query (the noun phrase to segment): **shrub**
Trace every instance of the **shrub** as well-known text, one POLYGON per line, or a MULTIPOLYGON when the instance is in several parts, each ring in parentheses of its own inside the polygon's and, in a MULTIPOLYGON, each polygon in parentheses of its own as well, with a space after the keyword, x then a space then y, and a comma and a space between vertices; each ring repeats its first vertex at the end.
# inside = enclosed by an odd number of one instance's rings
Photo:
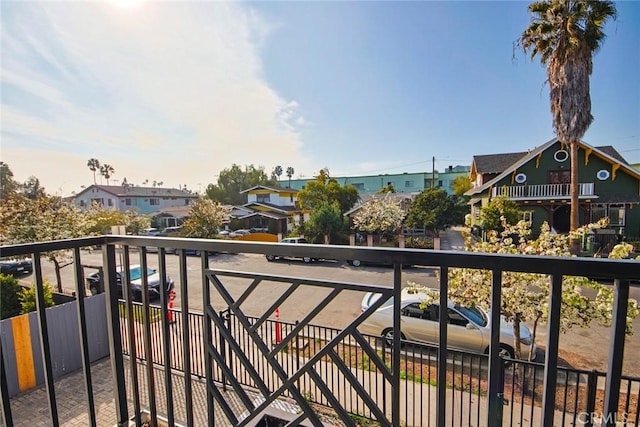
POLYGON ((433 249, 434 247, 432 238, 410 237, 405 238, 405 248, 426 249, 433 249))
MULTIPOLYGON (((36 301, 36 290, 35 284, 30 288, 23 288, 19 293, 18 297, 20 301, 21 307, 21 314, 29 313, 36 310, 37 306, 36 301)), ((46 278, 43 282, 44 297, 45 307, 50 307, 55 305, 53 298, 53 291, 51 286, 46 278)))
POLYGON ((21 290, 18 280, 11 275, 0 274, 0 319, 5 319, 19 315, 21 311, 21 305, 18 296, 21 290))

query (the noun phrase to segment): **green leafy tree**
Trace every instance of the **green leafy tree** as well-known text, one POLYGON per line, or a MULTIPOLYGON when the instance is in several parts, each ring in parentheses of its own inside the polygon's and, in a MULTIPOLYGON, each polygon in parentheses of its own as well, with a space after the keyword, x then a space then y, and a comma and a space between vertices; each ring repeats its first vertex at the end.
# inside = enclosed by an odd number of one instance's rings
POLYGON ((90 207, 86 210, 86 215, 91 222, 91 226, 88 230, 88 233, 94 235, 99 235, 110 234, 112 226, 121 225, 127 225, 128 221, 128 218, 126 214, 120 211, 113 209, 107 209, 103 206, 97 203, 92 203, 90 207))
MULTIPOLYGON (((24 314, 32 312, 37 309, 37 299, 35 283, 31 288, 22 288, 18 295, 21 307, 20 313, 24 314)), ((44 279, 43 282, 43 292, 45 307, 51 307, 55 305, 53 298, 53 290, 48 280, 44 279)))
POLYGON ((210 184, 206 190, 207 197, 222 204, 235 205, 241 205, 246 203, 246 196, 239 192, 258 185, 275 186, 279 186, 278 182, 269 178, 265 172, 263 167, 256 167, 253 165, 245 166, 243 170, 238 164, 233 164, 231 168, 225 169, 221 171, 218 178, 217 185, 210 184))
POLYGON ((517 203, 503 195, 492 199, 490 203, 481 210, 480 217, 485 231, 494 230, 500 232, 504 231, 504 224, 513 225, 517 224, 522 218, 522 212, 518 206, 517 203))
POLYGON ((18 283, 18 280, 11 275, 7 275, 0 273, 0 320, 16 316, 20 314, 21 307, 19 298, 19 294, 22 288, 18 283))
POLYGON ((313 211, 326 204, 337 204, 342 215, 352 208, 359 199, 359 195, 357 189, 352 185, 341 186, 336 180, 330 177, 329 173, 326 169, 322 169, 313 181, 308 182, 303 189, 298 192, 298 204, 304 209, 313 211))
POLYGON ((96 184, 96 171, 101 171, 101 166, 99 160, 95 158, 92 158, 88 160, 87 165, 89 169, 93 172, 94 184, 96 184))
POLYGON ((437 188, 429 188, 424 190, 416 196, 409 209, 405 223, 410 227, 415 227, 424 228, 432 233, 434 237, 439 237, 440 231, 448 228, 455 223, 455 207, 454 200, 444 190, 437 188))
POLYGON ((336 204, 324 203, 312 212, 306 227, 309 232, 324 235, 324 244, 330 244, 331 236, 332 235, 341 231, 345 228, 345 220, 339 208, 336 204))
POLYGON ((531 52, 531 57, 539 56, 541 61, 547 68, 547 81, 550 87, 550 103, 554 130, 559 140, 570 147, 571 177, 571 201, 570 230, 579 228, 579 202, 578 143, 592 123, 590 91, 590 77, 593 66, 592 58, 594 53, 598 51, 605 38, 604 27, 608 19, 615 19, 617 12, 613 2, 606 0, 546 0, 533 2, 529 6, 529 11, 532 16, 532 20, 517 42, 526 53, 531 52))
POLYGON ((10 195, 16 193, 19 185, 13 178, 13 173, 7 163, 0 161, 0 199, 3 200, 7 199, 10 195))
POLYGON ((213 238, 217 236, 219 228, 228 217, 228 210, 223 206, 217 202, 215 202, 210 199, 201 197, 192 205, 187 220, 183 223, 182 230, 182 234, 187 237, 200 238, 213 238))
MULTIPOLYGON (((0 205, 0 234, 8 244, 14 244, 51 241, 82 237, 87 236, 93 224, 88 216, 73 204, 65 202, 59 197, 45 196, 34 200, 19 196, 12 196, 0 205)), ((59 292, 62 292, 61 269, 72 263, 71 252, 67 249, 48 252, 43 254, 55 267, 56 278, 59 292)))
POLYGON ((45 196, 46 194, 44 187, 42 187, 38 178, 34 176, 30 176, 24 183, 20 185, 20 193, 25 197, 32 199, 36 199, 45 196))
POLYGON ((389 182, 386 186, 380 189, 377 193, 377 194, 396 193, 396 191, 392 183, 389 182))
MULTIPOLYGON (((525 321, 533 324, 532 333, 534 342, 539 324, 547 321, 549 310, 550 281, 548 275, 505 271, 502 275, 501 314, 512 324, 514 333, 514 352, 517 358, 521 357, 521 348, 520 325, 525 321)), ((612 320, 613 304, 613 290, 609 287, 584 277, 563 276, 561 317, 560 326, 563 332, 575 327, 587 328, 594 322, 604 325, 610 325, 612 320)), ((531 240, 531 230, 529 222, 521 221, 515 225, 505 223, 503 232, 490 231, 486 241, 472 243, 467 239, 467 251, 474 252, 569 257, 569 242, 570 236, 553 234, 546 223, 542 225, 540 236, 531 240)), ((453 268, 449 273, 448 298, 463 306, 477 305, 490 310, 492 274, 489 270, 453 268)), ((637 300, 630 299, 628 304, 627 333, 632 334, 632 323, 639 312, 637 300)), ((418 288, 427 294, 426 305, 437 301, 438 295, 428 288, 412 283, 411 286, 418 288)), ((589 225, 575 232, 583 233, 599 225, 589 225)), ((625 248, 617 249, 616 254, 623 254, 625 248)), ((535 355, 529 354, 529 360, 535 355)))
POLYGON ((141 215, 133 209, 126 212, 127 221, 126 224, 126 231, 131 234, 138 235, 150 228, 151 224, 151 219, 145 215, 141 215))
POLYGON ((97 235, 110 234, 112 226, 125 225, 127 233, 134 234, 140 234, 145 230, 149 228, 151 224, 151 220, 148 216, 139 214, 137 211, 132 209, 126 212, 122 212, 114 209, 108 209, 97 203, 93 203, 85 213, 86 216, 91 225, 88 229, 88 234, 97 235))
POLYGON ((469 176, 458 176, 453 180, 452 184, 453 190, 455 195, 462 196, 471 188, 471 181, 469 176))

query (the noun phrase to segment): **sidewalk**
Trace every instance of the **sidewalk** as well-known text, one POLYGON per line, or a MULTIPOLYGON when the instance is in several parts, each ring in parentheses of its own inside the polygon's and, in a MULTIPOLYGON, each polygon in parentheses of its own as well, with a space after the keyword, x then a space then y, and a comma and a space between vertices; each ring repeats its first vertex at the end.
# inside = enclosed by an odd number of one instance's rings
POLYGON ((462 236, 462 231, 466 227, 459 226, 455 226, 451 228, 440 232, 441 243, 441 250, 445 250, 464 251, 465 247, 464 240, 462 236))

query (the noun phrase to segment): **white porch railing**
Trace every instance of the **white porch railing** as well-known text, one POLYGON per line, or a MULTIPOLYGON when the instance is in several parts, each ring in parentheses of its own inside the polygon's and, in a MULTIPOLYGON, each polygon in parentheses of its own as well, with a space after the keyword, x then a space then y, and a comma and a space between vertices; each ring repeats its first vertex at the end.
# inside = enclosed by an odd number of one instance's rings
MULTIPOLYGON (((523 185, 496 187, 492 188, 492 196, 495 197, 505 195, 511 199, 525 199, 540 198, 544 199, 559 198, 566 198, 570 197, 570 184, 547 184, 527 185, 523 185)), ((594 189, 594 183, 579 183, 579 197, 595 196, 594 189)))

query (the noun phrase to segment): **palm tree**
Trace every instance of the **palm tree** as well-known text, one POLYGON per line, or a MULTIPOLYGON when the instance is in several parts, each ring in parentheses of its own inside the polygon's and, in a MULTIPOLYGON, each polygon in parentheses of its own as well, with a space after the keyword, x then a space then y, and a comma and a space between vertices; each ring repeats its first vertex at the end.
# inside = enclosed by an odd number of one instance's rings
POLYGON ((111 177, 115 172, 114 168, 111 165, 105 164, 100 167, 100 172, 102 176, 104 176, 107 181, 107 185, 109 185, 109 180, 111 177))
POLYGON ((280 181, 280 178, 283 172, 283 170, 282 166, 278 165, 274 168, 274 174, 277 178, 278 181, 280 181))
POLYGON ((293 167, 289 166, 286 170, 286 175, 288 176, 289 182, 289 186, 287 187, 291 188, 291 178, 294 174, 294 172, 295 172, 293 167))
POLYGON ((606 0, 546 0, 534 2, 528 6, 533 20, 522 34, 517 43, 526 53, 531 52, 531 58, 538 56, 547 69, 548 82, 550 86, 550 101, 554 130, 561 144, 570 146, 571 178, 571 204, 570 229, 574 230, 579 227, 578 144, 592 122, 589 78, 592 72, 592 57, 599 49, 605 37, 603 27, 609 18, 616 19, 616 9, 612 1, 606 0))
POLYGON ((94 186, 96 183, 96 171, 100 171, 100 164, 99 160, 95 158, 92 158, 88 160, 87 165, 89 168, 93 173, 94 181, 94 186))

